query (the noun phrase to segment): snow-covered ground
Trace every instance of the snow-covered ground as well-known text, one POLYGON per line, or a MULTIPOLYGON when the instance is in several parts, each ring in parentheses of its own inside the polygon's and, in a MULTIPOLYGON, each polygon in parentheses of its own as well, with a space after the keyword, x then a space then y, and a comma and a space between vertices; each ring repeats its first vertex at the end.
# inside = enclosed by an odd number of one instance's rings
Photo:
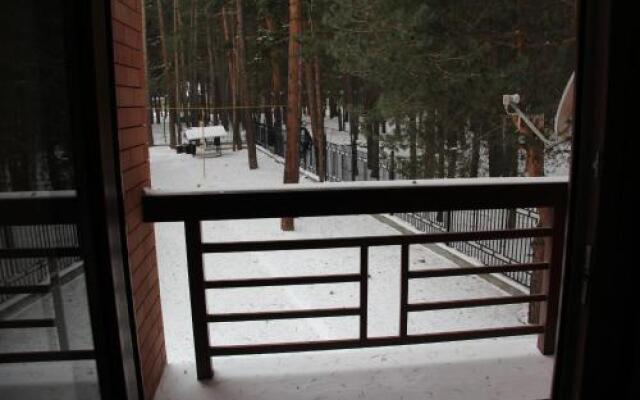
MULTIPOLYGON (((553 360, 539 354, 533 336, 475 341, 310 353, 214 358, 215 379, 205 384, 196 382, 183 227, 181 223, 155 224, 168 366, 155 399, 207 398, 228 399, 349 399, 356 398, 383 399, 532 399, 548 397, 553 360)), ((153 147, 150 151, 153 188, 172 190, 193 190, 272 186, 282 181, 282 166, 259 151, 259 169, 249 171, 246 152, 225 152, 222 157, 204 159, 176 154, 166 147, 153 147)), ((210 279, 329 274, 359 271, 359 249, 336 249, 219 254, 205 255, 205 276, 210 279)), ((214 313, 358 306, 358 288, 356 283, 293 287, 214 290, 207 293, 208 309, 214 313)), ((211 222, 203 223, 204 241, 225 241, 400 234, 394 229, 369 215, 343 217, 301 218, 296 220, 296 232, 281 232, 276 219, 211 222)), ((215 345, 348 338, 358 336, 358 321, 356 317, 211 324, 210 339, 215 345)), ((400 250, 398 246, 370 248, 369 336, 395 335, 398 331, 400 250)), ((522 325, 526 319, 526 305, 504 306, 412 313, 409 319, 409 333, 439 332, 448 330, 522 325)), ((472 276, 416 280, 410 284, 410 302, 502 296, 506 294, 483 279, 472 276)), ((452 261, 418 245, 410 248, 410 268, 417 269, 455 267, 452 261)))

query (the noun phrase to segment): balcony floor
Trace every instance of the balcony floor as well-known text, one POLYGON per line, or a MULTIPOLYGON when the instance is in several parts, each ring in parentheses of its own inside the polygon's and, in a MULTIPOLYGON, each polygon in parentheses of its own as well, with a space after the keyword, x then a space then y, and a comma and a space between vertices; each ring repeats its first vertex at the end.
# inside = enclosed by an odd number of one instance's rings
POLYGON ((451 400, 487 400, 491 399, 528 400, 548 398, 553 360, 539 354, 531 338, 508 338, 467 342, 433 344, 412 346, 275 355, 268 355, 213 359, 215 375, 211 381, 201 383, 196 380, 194 363, 169 363, 155 397, 156 400, 189 399, 247 400, 251 399, 272 400, 368 399, 377 400, 403 399, 408 400, 442 399, 451 400))
MULTIPOLYGON (((199 383, 195 377, 183 226, 179 223, 155 224, 168 365, 155 399, 348 399, 357 398, 380 399, 536 399, 548 397, 554 360, 539 355, 534 336, 410 346, 277 355, 213 358, 215 377, 211 382, 199 383)), ((259 170, 248 171, 245 151, 204 160, 185 155, 177 155, 164 146, 150 149, 153 187, 159 189, 189 190, 257 187, 278 183, 282 178, 282 166, 259 152, 259 170), (206 178, 202 173, 204 163, 206 178)), ((205 256, 205 276, 211 279, 324 274, 357 272, 359 253, 356 249, 259 253, 219 254, 205 256)), ((206 222, 202 228, 205 241, 325 237, 400 234, 397 230, 369 216, 340 217, 296 219, 296 232, 282 233, 277 220, 206 222)), ((216 313, 326 307, 349 307, 358 305, 357 285, 344 284, 294 288, 242 289, 208 292, 207 306, 216 313)), ((209 332, 214 344, 235 344, 346 338, 357 336, 357 319, 352 317, 324 319, 216 324, 209 332)), ((398 328, 399 284, 399 247, 370 248, 369 335, 373 336, 394 335, 398 328)), ((409 333, 524 325, 527 313, 526 304, 410 314, 409 333)), ((410 302, 499 296, 507 294, 483 279, 472 276, 418 280, 410 285, 410 302)), ((455 267, 453 261, 417 244, 410 250, 410 268, 415 269, 455 267)))

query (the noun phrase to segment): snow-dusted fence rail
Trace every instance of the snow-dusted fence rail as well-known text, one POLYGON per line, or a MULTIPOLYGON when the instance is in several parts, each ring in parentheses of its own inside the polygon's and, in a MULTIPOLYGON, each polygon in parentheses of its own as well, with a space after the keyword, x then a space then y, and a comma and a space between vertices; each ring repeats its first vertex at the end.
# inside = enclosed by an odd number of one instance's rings
POLYGON ((451 181, 378 182, 349 184, 334 184, 241 191, 177 192, 146 190, 143 196, 143 217, 146 222, 184 222, 197 375, 198 379, 212 378, 211 357, 236 355, 337 349, 412 344, 535 334, 539 335, 538 345, 541 353, 553 354, 557 324, 567 185, 566 181, 552 178, 518 179, 499 179, 463 179, 451 181), (426 209, 435 212, 454 210, 511 209, 519 207, 542 207, 550 209, 553 218, 550 226, 526 228, 498 228, 485 230, 381 236, 227 242, 202 242, 201 221, 266 218, 326 216, 401 212, 408 213, 426 209), (307 276, 279 277, 268 276, 244 279, 209 280, 204 277, 203 256, 212 253, 320 249, 355 248, 360 250, 360 273, 307 276), (211 289, 220 289, 359 282, 359 307, 259 312, 213 313, 206 309, 206 292, 211 289), (348 339, 271 344, 211 345, 208 324, 280 319, 321 318, 337 316, 359 316, 359 336, 348 339), (424 243, 461 242, 487 240, 506 240, 520 238, 544 238, 546 259, 535 263, 503 263, 491 266, 413 270, 409 266, 410 245, 424 243), (409 302, 409 282, 416 279, 513 272, 538 270, 543 275, 541 292, 525 295, 415 303, 409 302), (408 334, 408 314, 427 311, 512 304, 541 303, 540 318, 536 324, 470 330, 415 334, 408 334), (388 337, 369 337, 368 332, 368 279, 369 249, 378 246, 399 246, 401 250, 399 333, 388 337))
MULTIPOLYGON (((514 209, 497 209, 462 211, 401 213, 395 215, 422 232, 442 232, 471 230, 494 229, 499 227, 526 228, 536 227, 540 219, 537 210, 529 208, 518 208, 514 209)), ((467 255, 475 258, 485 264, 493 264, 501 262, 533 262, 533 249, 531 237, 512 240, 497 240, 462 242, 455 242, 448 245, 467 255)), ((367 153, 357 150, 357 174, 352 171, 352 151, 350 145, 326 143, 326 180, 337 182, 352 181, 354 176, 356 181, 372 181, 371 172, 367 165, 367 153)), ((281 129, 257 123, 257 143, 274 154, 284 157, 285 137, 281 129)), ((380 160, 379 180, 410 180, 404 168, 406 159, 388 157, 380 160)), ((301 145, 300 167, 308 171, 316 173, 315 151, 312 143, 306 150, 301 145)), ((531 288, 531 273, 527 271, 505 272, 504 275, 527 288, 531 288)))
POLYGON ((60 191, 58 192, 24 192, 0 193, 0 221, 2 221, 0 243, 0 298, 7 302, 28 296, 41 295, 51 295, 54 313, 51 317, 32 319, 0 319, 0 329, 32 329, 55 328, 58 337, 59 351, 40 351, 13 353, 0 353, 0 363, 87 359, 93 356, 92 351, 69 350, 69 346, 60 285, 61 270, 80 258, 80 252, 77 235, 74 223, 77 217, 75 191, 60 191))

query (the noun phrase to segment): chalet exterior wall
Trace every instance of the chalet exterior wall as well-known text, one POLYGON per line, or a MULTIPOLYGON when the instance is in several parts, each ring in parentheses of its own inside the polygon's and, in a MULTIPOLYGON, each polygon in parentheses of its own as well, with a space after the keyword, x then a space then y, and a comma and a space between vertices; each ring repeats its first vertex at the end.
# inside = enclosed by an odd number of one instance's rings
POLYGON ((153 225, 142 221, 141 200, 142 188, 150 185, 150 170, 148 152, 148 118, 145 89, 146 81, 143 51, 143 25, 142 0, 111 0, 115 81, 116 85, 117 121, 127 234, 127 248, 133 298, 138 347, 145 398, 152 399, 167 361, 165 348, 153 225))

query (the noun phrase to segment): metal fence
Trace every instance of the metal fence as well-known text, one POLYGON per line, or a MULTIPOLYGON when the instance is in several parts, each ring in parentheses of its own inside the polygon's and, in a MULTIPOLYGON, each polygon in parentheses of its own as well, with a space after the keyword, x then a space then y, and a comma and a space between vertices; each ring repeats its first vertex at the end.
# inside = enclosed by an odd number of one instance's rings
MULTIPOLYGON (((78 247, 78 240, 75 225, 68 225, 8 226, 0 226, 0 249, 18 249, 33 248, 40 249, 66 247, 78 247)), ((27 286, 41 284, 50 281, 50 260, 46 258, 0 258, 0 286, 6 287, 27 286)), ((63 270, 79 259, 76 257, 61 257, 56 259, 56 269, 63 270)), ((0 305, 16 296, 13 294, 0 294, 0 305)))
MULTIPOLYGON (((537 227, 539 220, 539 215, 536 209, 524 208, 510 209, 464 210, 441 212, 427 212, 399 213, 394 215, 422 232, 456 232, 498 229, 525 229, 537 227)), ((522 263, 531 263, 533 259, 532 238, 481 240, 476 241, 448 243, 448 245, 464 254, 474 258, 487 265, 493 265, 507 262, 522 263)), ((352 173, 352 151, 350 145, 326 143, 326 179, 332 181, 352 181, 353 174, 357 181, 373 180, 367 165, 367 153, 357 149, 357 174, 352 173)), ((282 129, 257 123, 257 144, 274 154, 284 157, 286 136, 282 129)), ((400 157, 380 159, 379 180, 408 180, 404 167, 406 160, 400 157)), ((305 150, 301 145, 300 167, 315 174, 315 151, 312 144, 305 150)), ((506 277, 528 288, 531 288, 531 271, 515 271, 503 273, 506 277)))

